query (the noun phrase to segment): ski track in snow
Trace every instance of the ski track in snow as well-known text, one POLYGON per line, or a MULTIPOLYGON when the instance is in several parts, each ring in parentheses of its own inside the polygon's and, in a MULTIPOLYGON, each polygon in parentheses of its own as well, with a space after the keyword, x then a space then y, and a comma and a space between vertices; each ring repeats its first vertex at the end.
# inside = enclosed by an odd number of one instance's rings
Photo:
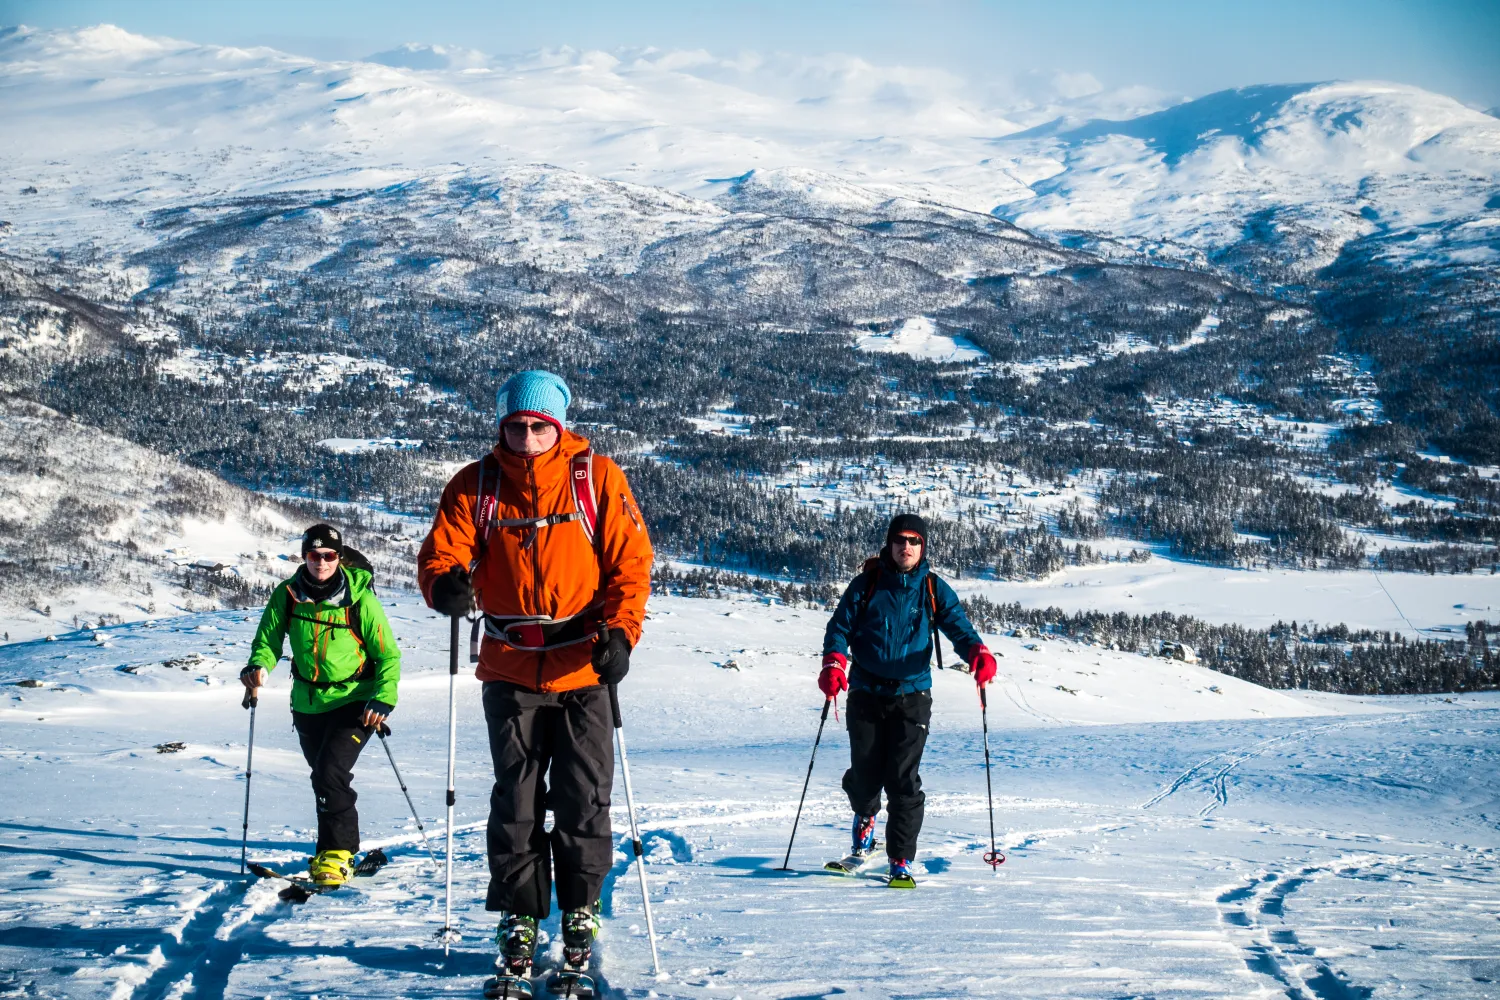
MULTIPOLYGON (((889 891, 873 871, 853 879, 823 874, 821 862, 844 853, 849 815, 838 782, 848 758, 842 722, 828 721, 788 872, 779 871, 817 723, 816 656, 824 615, 752 602, 660 599, 622 697, 665 977, 652 977, 638 883, 627 852, 623 790, 615 788, 616 855, 603 892, 604 932, 595 959, 601 997, 790 1000, 838 997, 1283 997, 1312 1000, 1431 995, 1489 998, 1500 975, 1500 861, 1495 814, 1498 698, 1301 700, 1214 676, 1225 694, 1206 694, 1198 668, 1091 652, 1085 665, 1068 643, 1043 643, 996 685, 989 705, 998 843, 1010 859, 994 874, 979 858, 989 846, 978 713, 970 680, 949 670, 934 677, 934 720, 923 771, 928 800, 914 892, 889 891), (1075 695, 1055 690, 1060 677, 1088 688, 1075 695)), ((442 873, 433 869, 382 753, 367 754, 356 768, 364 846, 384 848, 392 861, 376 878, 296 906, 277 899, 280 884, 237 875, 245 727, 232 680, 255 616, 234 612, 109 630, 109 648, 76 637, 0 647, 0 778, 10 806, 0 823, 0 971, 0 995, 161 1000, 255 997, 474 997, 492 965, 494 916, 482 911, 488 760, 474 681, 461 676, 454 913, 463 937, 446 959, 432 936, 443 919, 442 873), (151 666, 189 650, 217 653, 195 672, 151 666), (184 741, 182 752, 157 753, 164 741, 184 741)), ((391 612, 407 658, 392 747, 441 858, 446 735, 446 627, 402 598, 391 612)), ((249 855, 287 871, 305 858, 314 832, 310 797, 276 676, 258 714, 249 855)), ((556 913, 545 924, 555 962, 559 936, 556 913)))

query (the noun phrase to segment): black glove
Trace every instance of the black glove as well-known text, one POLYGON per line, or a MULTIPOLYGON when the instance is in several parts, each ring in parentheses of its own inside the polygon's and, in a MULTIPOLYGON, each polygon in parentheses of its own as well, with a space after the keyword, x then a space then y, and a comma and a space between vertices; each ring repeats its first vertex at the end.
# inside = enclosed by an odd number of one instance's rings
POLYGON ((465 615, 470 611, 473 603, 473 591, 469 576, 462 568, 455 566, 434 581, 431 590, 431 607, 442 615, 453 617, 465 615))
POLYGON ((596 642, 592 651, 592 664, 600 679, 600 683, 606 685, 618 684, 628 673, 630 664, 631 646, 624 632, 620 630, 612 630, 596 642))
POLYGON ((387 717, 394 712, 394 706, 388 704, 377 700, 372 699, 367 701, 364 707, 366 711, 370 711, 382 716, 387 717))

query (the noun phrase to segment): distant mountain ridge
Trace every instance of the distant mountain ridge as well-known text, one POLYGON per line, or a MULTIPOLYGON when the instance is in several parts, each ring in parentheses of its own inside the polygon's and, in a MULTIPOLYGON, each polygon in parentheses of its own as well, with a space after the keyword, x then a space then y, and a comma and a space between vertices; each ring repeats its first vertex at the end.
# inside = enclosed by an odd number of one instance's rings
POLYGON ((455 47, 406 45, 359 62, 323 62, 265 49, 247 50, 146 38, 105 25, 73 31, 0 30, 0 82, 8 93, 0 128, 18 140, 0 159, 13 184, 0 191, 1 246, 140 243, 143 214, 212 197, 265 194, 290 188, 365 189, 464 168, 485 172, 536 162, 746 207, 745 192, 788 169, 826 176, 796 195, 802 211, 845 211, 849 184, 876 196, 993 213, 1026 229, 1118 241, 1155 257, 1236 268, 1269 266, 1274 280, 1287 280, 1332 262, 1347 243, 1367 237, 1421 231, 1426 237, 1406 249, 1422 265, 1456 255, 1470 263, 1498 260, 1494 239, 1461 227, 1485 220, 1500 182, 1500 121, 1448 98, 1397 84, 1335 82, 1252 86, 1177 103, 1136 93, 979 95, 943 72, 870 65, 844 56, 784 65, 732 63, 697 53, 541 53, 502 59, 455 47))

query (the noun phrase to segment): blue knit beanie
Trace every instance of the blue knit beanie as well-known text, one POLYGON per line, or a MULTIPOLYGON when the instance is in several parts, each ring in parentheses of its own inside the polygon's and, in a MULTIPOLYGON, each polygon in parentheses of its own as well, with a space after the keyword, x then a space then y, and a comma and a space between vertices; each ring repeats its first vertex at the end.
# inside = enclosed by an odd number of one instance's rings
POLYGON ((562 378, 550 372, 539 370, 518 372, 507 380, 497 393, 498 421, 503 422, 509 417, 517 413, 533 415, 553 423, 561 431, 566 426, 566 411, 571 401, 571 393, 562 378))

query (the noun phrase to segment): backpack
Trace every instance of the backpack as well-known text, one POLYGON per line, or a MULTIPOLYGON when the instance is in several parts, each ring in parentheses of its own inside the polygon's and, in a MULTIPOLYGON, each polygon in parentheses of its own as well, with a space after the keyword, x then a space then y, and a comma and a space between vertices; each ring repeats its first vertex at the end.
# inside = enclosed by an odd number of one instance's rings
MULTIPOLYGON (((865 560, 862 571, 868 576, 868 581, 856 609, 853 622, 858 623, 866 613, 883 568, 881 556, 874 556, 865 560)), ((937 613, 937 605, 935 593, 934 574, 930 568, 924 582, 928 600, 926 609, 929 621, 929 629, 933 634, 933 644, 936 651, 938 670, 943 670, 943 655, 941 649, 941 638, 937 633, 936 621, 937 613)))
MULTIPOLYGON (((289 585, 285 592, 286 605, 285 616, 288 621, 293 619, 310 622, 330 628, 347 628, 364 656, 360 667, 353 675, 341 681, 329 681, 315 680, 302 675, 297 669, 295 660, 291 660, 291 672, 296 679, 316 688, 325 688, 349 683, 365 679, 368 675, 369 658, 365 651, 366 645, 363 633, 363 625, 358 601, 351 598, 351 603, 345 610, 345 621, 341 623, 296 614, 297 603, 289 585)), ((353 548, 345 546, 339 564, 365 570, 371 574, 371 593, 374 593, 374 569, 368 558, 353 548)))
MULTIPOLYGON (((597 533, 598 505, 593 473, 593 449, 587 449, 570 459, 570 483, 574 506, 573 512, 534 518, 497 518, 501 480, 501 465, 492 453, 481 458, 473 510, 478 554, 476 563, 484 557, 491 528, 522 528, 531 531, 520 546, 524 549, 534 544, 541 529, 573 522, 578 522, 598 560, 600 540, 597 533)), ((470 637, 470 663, 479 662, 481 631, 515 648, 543 650, 590 640, 598 634, 598 629, 586 618, 591 608, 564 621, 528 619, 502 620, 486 613, 473 620, 470 637), (516 631, 524 629, 524 639, 516 631)))
POLYGON ((540 528, 577 521, 591 545, 595 545, 598 511, 593 474, 593 449, 586 449, 571 459, 570 480, 575 507, 573 512, 566 514, 553 514, 546 517, 495 519, 501 482, 500 463, 489 453, 481 460, 474 507, 476 536, 482 559, 490 527, 530 528, 531 533, 521 546, 528 549, 535 541, 540 528), (492 489, 486 490, 486 481, 492 482, 492 489))

